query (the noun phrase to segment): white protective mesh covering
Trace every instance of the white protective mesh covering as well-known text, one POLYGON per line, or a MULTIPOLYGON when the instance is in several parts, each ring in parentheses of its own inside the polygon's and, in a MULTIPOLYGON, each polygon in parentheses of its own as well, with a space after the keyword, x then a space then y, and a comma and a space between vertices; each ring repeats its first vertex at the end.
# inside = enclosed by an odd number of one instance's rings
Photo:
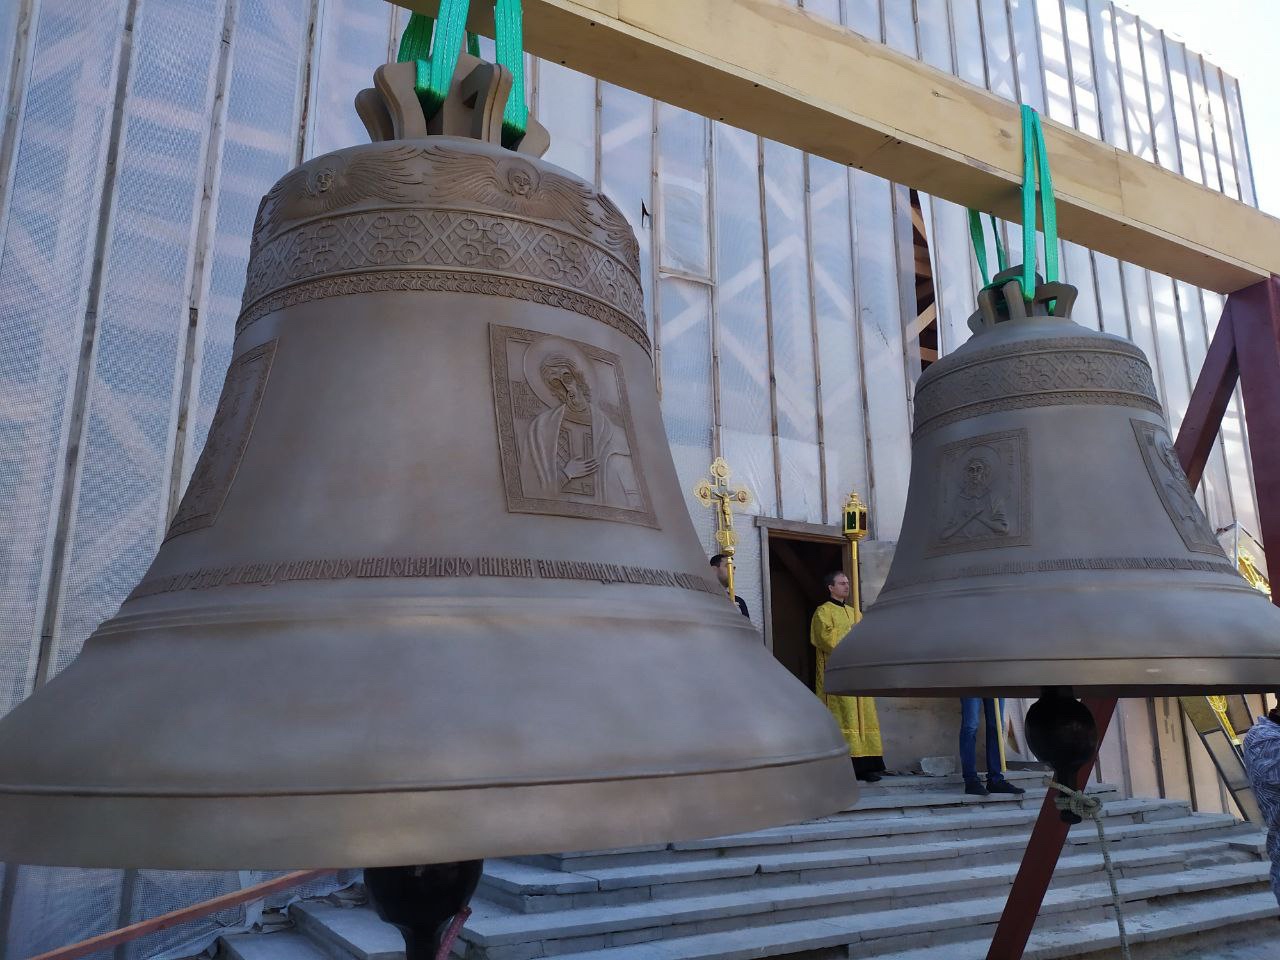
MULTIPOLYGON (((11 160, 0 181, 0 715, 30 693, 40 664, 56 674, 142 574, 204 442, 230 354, 255 212, 262 194, 299 159, 365 139, 351 99, 395 48, 405 12, 370 0, 276 3, 265 0, 14 0, 0 5, 0 102, 7 103, 12 74, 16 109, 0 126, 11 160), (28 9, 35 16, 20 48, 17 29, 28 9), (10 71, 16 53, 30 49, 22 70, 10 71)), ((874 537, 895 541, 902 520, 911 452, 903 319, 915 320, 910 207, 906 189, 530 57, 531 107, 554 134, 550 159, 604 188, 631 222, 640 240, 642 281, 659 361, 662 411, 687 504, 707 553, 714 552, 714 515, 692 499, 691 488, 720 452, 756 498, 748 513, 833 525, 851 488, 871 503, 874 537)), ((1255 202, 1238 84, 1200 56, 1103 0, 805 0, 808 13, 841 22, 863 35, 1249 203, 1255 202)), ((267 874, 49 869, 0 865, 0 921, 6 956, 27 956, 256 882, 267 874)), ((1176 426, 1222 310, 1223 298, 1067 243, 1062 245, 1063 277, 1081 288, 1077 319, 1134 340, 1147 353, 1176 426)), ((962 344, 977 282, 963 209, 922 194, 945 352, 962 344)), ((1236 397, 1205 472, 1204 497, 1213 523, 1258 530, 1246 431, 1236 397)), ((119 952, 127 960, 194 953, 218 931, 253 922, 257 906, 154 935, 119 952)), ((762 562, 758 529, 739 519, 738 589, 762 627, 762 562)), ((1121 762, 1116 732, 1107 741, 1103 768, 1145 785, 1148 771, 1121 762)), ((352 879, 342 875, 278 897, 325 892, 352 879)), ((1149 727, 1130 710, 1128 757, 1149 727)), ((1174 746, 1183 733, 1172 719, 1157 732, 1174 746)))

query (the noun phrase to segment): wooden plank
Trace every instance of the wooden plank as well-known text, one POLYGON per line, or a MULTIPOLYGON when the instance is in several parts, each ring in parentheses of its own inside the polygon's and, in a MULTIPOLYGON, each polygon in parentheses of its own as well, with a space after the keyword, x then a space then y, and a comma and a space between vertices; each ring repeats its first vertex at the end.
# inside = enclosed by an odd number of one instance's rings
POLYGON ((134 940, 145 935, 174 927, 238 905, 262 898, 271 893, 282 891, 333 872, 333 870, 305 870, 292 872, 279 877, 147 920, 36 956, 31 960, 76 960, 134 940))
POLYGON ((757 515, 754 519, 755 525, 797 539, 805 539, 827 543, 841 543, 845 542, 841 526, 818 524, 801 521, 791 521, 767 516, 757 515))
MULTIPOLYGON (((525 0, 524 40, 529 52, 615 84, 952 201, 1018 221, 1021 168, 1020 122, 1017 105, 778 0, 525 0)), ((1230 293, 1280 272, 1280 220, 1045 118, 1045 134, 1053 169, 1062 238, 1218 292, 1230 293)), ((471 30, 493 36, 492 4, 472 3, 471 30)), ((439 0, 392 0, 411 9, 434 15, 439 0)))

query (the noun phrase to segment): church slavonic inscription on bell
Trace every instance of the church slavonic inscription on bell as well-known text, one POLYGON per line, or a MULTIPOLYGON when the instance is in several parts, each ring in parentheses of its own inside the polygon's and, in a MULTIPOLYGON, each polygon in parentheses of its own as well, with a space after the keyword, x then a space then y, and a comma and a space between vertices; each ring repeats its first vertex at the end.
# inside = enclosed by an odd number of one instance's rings
POLYGON ((1187 548, 1195 552, 1217 555, 1225 555, 1189 485, 1169 436, 1163 428, 1148 421, 1130 419, 1146 466, 1161 502, 1187 548))
POLYGON ((206 442, 182 501, 166 536, 166 540, 213 524, 228 494, 248 444, 269 374, 277 343, 274 339, 246 352, 232 361, 206 442))
POLYGON ((928 554, 933 555, 1029 544, 1031 533, 1029 484, 1030 480, 1026 430, 989 434, 949 444, 941 448, 932 542, 928 554))
POLYGON ((492 372, 506 500, 509 511, 622 521, 657 526, 644 480, 619 357, 582 342, 517 328, 490 325, 492 372))

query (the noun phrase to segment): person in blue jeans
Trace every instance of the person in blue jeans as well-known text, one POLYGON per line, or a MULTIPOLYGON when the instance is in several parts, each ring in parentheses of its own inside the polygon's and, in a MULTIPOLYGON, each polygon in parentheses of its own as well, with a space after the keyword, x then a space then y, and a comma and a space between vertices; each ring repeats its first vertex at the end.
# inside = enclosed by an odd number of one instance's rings
MULTIPOLYGON (((1001 733, 995 702, 992 698, 961 698, 960 754, 966 794, 985 796, 991 793, 1024 794, 1024 790, 1007 781, 1003 775, 1000 742, 1001 733), (980 779, 976 767, 976 739, 980 714, 985 711, 985 728, 987 781, 985 787, 980 779)), ((1004 700, 1000 700, 999 718, 1004 716, 1004 700)))

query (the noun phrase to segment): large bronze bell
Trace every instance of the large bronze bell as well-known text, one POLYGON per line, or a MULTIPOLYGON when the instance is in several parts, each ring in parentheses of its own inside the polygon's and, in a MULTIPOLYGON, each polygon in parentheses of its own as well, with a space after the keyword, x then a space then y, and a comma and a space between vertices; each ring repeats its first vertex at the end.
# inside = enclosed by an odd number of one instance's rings
MULTIPOLYGON (((259 209, 232 361, 204 452, 159 553, 140 585, 65 671, 0 722, 0 861, 49 864, 186 868, 303 868, 428 863, 547 851, 613 847, 725 833, 830 813, 856 796, 847 751, 826 709, 779 665, 713 579, 685 507, 660 416, 641 295, 636 237, 616 206, 572 174, 494 143, 493 103, 481 82, 475 138, 419 135, 341 150, 309 161, 279 180, 259 209)), ((405 134, 407 120, 362 104, 374 132, 405 134)), ((457 97, 449 103, 465 132, 468 111, 457 97)))
POLYGON ((1061 283, 1041 284, 1027 303, 1013 269, 980 294, 971 340, 927 369, 918 382, 915 399, 912 466, 904 524, 885 587, 860 624, 829 660, 827 684, 834 692, 891 695, 1034 695, 1049 686, 1114 697, 1257 690, 1280 685, 1280 612, 1244 582, 1222 551, 1183 474, 1169 436, 1147 358, 1131 342, 1081 326, 1069 319, 1076 289, 1061 283))

